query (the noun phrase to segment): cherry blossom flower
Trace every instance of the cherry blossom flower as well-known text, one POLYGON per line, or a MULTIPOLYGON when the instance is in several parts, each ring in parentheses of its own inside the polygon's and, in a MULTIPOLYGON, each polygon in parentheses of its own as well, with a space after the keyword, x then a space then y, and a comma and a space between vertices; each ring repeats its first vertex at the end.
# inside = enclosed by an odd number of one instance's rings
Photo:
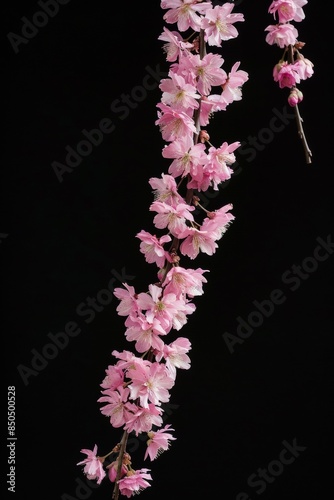
POLYGON ((171 441, 177 439, 169 431, 174 431, 168 423, 164 428, 153 431, 149 431, 148 434, 147 448, 144 457, 144 461, 148 456, 152 462, 154 460, 158 457, 165 451, 169 448, 171 441))
POLYGON ((180 266, 172 267, 166 276, 165 281, 165 289, 166 291, 175 293, 178 297, 179 294, 185 294, 190 298, 204 294, 203 288, 203 284, 207 283, 207 279, 204 277, 204 273, 210 271, 199 268, 195 269, 186 269, 180 266))
POLYGON ((243 14, 231 14, 234 7, 233 3, 226 2, 221 6, 217 6, 206 10, 205 15, 202 19, 201 27, 205 32, 205 41, 211 46, 221 46, 222 41, 224 41, 238 37, 238 32, 234 25, 235 22, 245 21, 243 14))
POLYGON ((293 0, 276 0, 271 3, 269 7, 268 12, 273 15, 274 19, 281 23, 285 23, 294 20, 295 14, 296 16, 297 6, 293 0))
POLYGON ((127 422, 132 412, 136 410, 136 406, 128 402, 130 390, 121 386, 116 389, 118 390, 107 389, 102 391, 103 396, 101 396, 97 402, 108 403, 101 407, 101 413, 106 416, 110 417, 110 422, 115 428, 121 427, 127 422))
POLYGON ((220 240, 223 235, 231 223, 235 218, 233 214, 228 211, 233 208, 232 204, 228 204, 213 212, 210 212, 210 215, 204 219, 201 228, 204 231, 208 231, 213 239, 216 241, 220 240))
POLYGON ((174 207, 175 207, 180 203, 185 202, 185 201, 178 192, 178 189, 174 176, 162 173, 161 178, 150 178, 148 183, 152 186, 155 201, 159 201, 164 202, 174 207))
POLYGON ((205 152, 205 145, 200 143, 194 144, 193 137, 189 135, 186 135, 178 139, 163 148, 162 153, 162 157, 173 159, 173 160, 169 167, 168 171, 172 176, 176 178, 180 176, 184 177, 190 174, 191 176, 196 178, 201 175, 202 167, 207 161, 207 156, 205 152))
POLYGON ((294 68, 295 70, 298 74, 301 79, 304 80, 311 77, 314 73, 314 65, 311 61, 300 54, 299 55, 297 59, 294 64, 294 68))
POLYGON ((294 86, 300 82, 300 77, 297 71, 296 72, 295 64, 290 64, 286 61, 282 61, 284 62, 278 64, 274 66, 273 75, 274 81, 278 82, 280 88, 286 87, 290 88, 294 86))
POLYGON ((151 263, 155 263, 159 268, 163 267, 166 260, 169 254, 164 249, 163 245, 166 243, 171 241, 171 237, 168 235, 164 235, 159 238, 155 235, 151 235, 148 231, 142 230, 135 236, 141 240, 140 247, 140 251, 144 254, 146 262, 151 263))
POLYGON ((124 371, 117 365, 109 365, 105 371, 105 377, 100 385, 104 389, 109 389, 114 390, 122 384, 123 384, 124 380, 124 371))
POLYGON ((151 284, 149 287, 149 293, 142 293, 138 295, 138 303, 142 310, 146 310, 146 316, 148 321, 152 321, 157 320, 166 331, 170 331, 170 330, 174 323, 174 318, 177 317, 179 311, 183 313, 186 308, 186 305, 183 299, 179 298, 173 293, 162 293, 161 287, 151 284))
POLYGON ((87 458, 77 463, 77 465, 84 465, 83 471, 86 476, 89 480, 97 480, 97 484, 100 484, 103 479, 106 475, 106 473, 103 467, 101 459, 97 455, 97 446, 95 443, 93 450, 85 449, 81 449, 81 453, 86 454, 87 458))
POLYGON ((207 231, 203 231, 194 227, 187 227, 184 231, 180 236, 183 240, 180 246, 180 251, 183 255, 187 256, 192 260, 196 258, 200 252, 206 253, 208 255, 213 255, 218 247, 217 243, 214 240, 211 235, 207 231))
POLYGON ((176 379, 177 369, 189 369, 191 361, 187 353, 188 353, 191 348, 190 340, 184 337, 180 337, 168 345, 165 344, 163 350, 156 355, 156 360, 160 362, 163 357, 166 361, 166 366, 169 371, 174 379, 176 379))
POLYGON ((169 62, 174 62, 180 57, 183 50, 192 48, 193 44, 189 42, 184 42, 183 38, 179 32, 175 31, 171 31, 164 27, 163 32, 157 39, 168 42, 164 46, 163 44, 163 49, 166 54, 166 60, 169 62))
POLYGON ((138 308, 136 300, 136 295, 134 287, 127 284, 123 283, 124 288, 116 287, 113 291, 114 294, 120 301, 119 305, 115 308, 120 316, 126 316, 137 310, 138 308))
POLYGON ((281 49, 289 45, 293 45, 297 42, 298 33, 297 29, 290 23, 283 23, 285 24, 269 25, 264 29, 268 32, 265 38, 266 42, 271 45, 277 44, 281 49))
POLYGON ((276 17, 279 23, 286 23, 290 21, 301 22, 305 17, 302 7, 308 3, 308 0, 274 0, 270 5, 268 11, 270 13, 274 16, 274 20, 276 17))
POLYGON ((126 321, 127 328, 125 332, 125 336, 128 341, 136 341, 135 348, 139 353, 143 353, 147 351, 151 348, 156 349, 161 349, 163 345, 163 342, 160 337, 166 335, 171 328, 171 323, 165 329, 157 318, 148 319, 146 316, 141 314, 136 318, 131 317, 126 321))
POLYGON ((199 54, 191 55, 186 58, 182 58, 182 71, 192 71, 197 79, 197 89, 201 95, 206 95, 210 94, 212 86, 217 86, 222 85, 226 82, 227 76, 225 70, 221 67, 224 62, 224 60, 221 55, 213 53, 208 53, 202 59, 199 54))
POLYGON ((134 470, 128 471, 125 477, 119 480, 118 484, 119 486, 120 493, 130 499, 134 494, 138 494, 146 488, 151 486, 147 480, 153 479, 149 473, 149 469, 143 468, 139 470, 134 470))
POLYGON ((153 222, 157 228, 162 229, 167 227, 172 234, 177 237, 180 232, 186 228, 186 221, 193 221, 194 219, 191 211, 195 210, 195 206, 190 206, 185 203, 180 203, 175 209, 169 205, 165 203, 156 201, 151 204, 149 210, 157 212, 157 216, 154 216, 153 222))
POLYGON ((240 62, 238 61, 233 65, 231 70, 228 74, 227 79, 223 87, 222 97, 224 101, 228 104, 232 103, 233 101, 237 101, 241 100, 242 96, 242 87, 245 82, 248 81, 249 77, 248 72, 241 70, 239 70, 240 62))
POLYGON ((152 403, 148 403, 146 407, 142 407, 138 406, 136 411, 128 418, 126 424, 123 428, 129 433, 134 432, 137 436, 141 433, 146 433, 150 431, 153 426, 161 427, 163 420, 161 416, 163 410, 158 406, 157 406, 152 403))
POLYGON ((197 92, 195 86, 189 83, 187 83, 183 76, 171 71, 169 72, 169 78, 161 80, 159 87, 162 91, 161 103, 162 102, 174 108, 172 109, 184 111, 197 109, 199 106, 198 98, 199 100, 200 96, 197 92))
POLYGON ((190 132, 196 133, 196 128, 192 119, 189 115, 182 111, 178 111, 173 109, 169 106, 163 103, 158 103, 157 107, 161 110, 158 113, 158 118, 154 124, 159 125, 160 129, 163 139, 169 142, 174 140, 190 132))
POLYGON ((182 32, 190 28, 196 31, 200 31, 201 25, 201 17, 197 14, 201 13, 205 13, 206 10, 211 7, 211 2, 204 2, 198 3, 198 0, 161 0, 161 9, 170 9, 164 14, 163 19, 170 24, 177 24, 178 30, 182 32))
POLYGON ((150 402, 158 406, 169 401, 170 397, 169 390, 173 387, 175 382, 164 365, 157 362, 153 362, 146 366, 131 368, 128 371, 128 376, 131 380, 131 384, 128 386, 131 392, 131 398, 135 400, 135 399, 139 398, 140 404, 143 408, 147 408, 149 403, 150 402))
MULTIPOLYGON (((208 152, 208 159, 206 164, 204 168, 204 173, 208 181, 212 186, 214 190, 218 190, 219 184, 229 179, 234 171, 230 167, 235 161, 235 157, 234 152, 241 144, 237 141, 229 145, 226 141, 218 148, 211 146, 208 152)), ((199 190, 202 186, 198 186, 199 190)))

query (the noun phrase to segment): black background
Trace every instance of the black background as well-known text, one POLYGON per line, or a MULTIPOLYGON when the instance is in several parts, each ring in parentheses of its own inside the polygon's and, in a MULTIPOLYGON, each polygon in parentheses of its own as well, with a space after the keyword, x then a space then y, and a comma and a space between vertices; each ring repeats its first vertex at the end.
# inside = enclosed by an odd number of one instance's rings
MULTIPOLYGON (((147 210, 153 198, 147 179, 167 171, 169 163, 161 157, 162 139, 155 122, 161 93, 156 78, 145 79, 151 70, 161 74, 169 69, 158 38, 164 27, 160 2, 82 2, 71 0, 15 53, 7 35, 11 32, 21 36, 24 15, 29 21, 40 8, 37 2, 12 2, 5 5, 3 39, 5 52, 3 101, 5 108, 3 139, 1 234, 2 326, 6 372, 3 400, 9 386, 16 386, 16 498, 67 500, 75 498, 111 499, 112 485, 106 479, 98 489, 91 482, 84 491, 76 488, 87 481, 76 463, 84 458, 80 450, 98 445, 100 455, 108 452, 121 436, 101 413, 97 401, 105 368, 114 362, 110 351, 132 348, 125 342, 123 320, 116 314, 116 298, 91 317, 78 314, 78 306, 103 290, 114 275, 123 274, 139 292, 155 279, 155 267, 145 263, 135 234, 142 229, 152 232, 152 213, 147 210), (52 165, 54 161, 65 164, 66 146, 76 147, 84 138, 82 130, 93 130, 107 117, 115 124, 113 133, 103 135, 103 141, 59 182, 52 165), (45 351, 51 335, 62 331, 73 320, 81 332, 70 338, 67 346, 57 351, 45 351), (24 380, 17 367, 32 369, 32 359, 35 352, 54 354, 39 371, 31 372, 24 380), (124 93, 133 97, 124 115, 114 109, 124 93)), ((177 439, 168 451, 152 463, 142 461, 144 445, 132 440, 134 468, 150 467, 153 485, 140 495, 148 499, 203 497, 244 500, 241 491, 253 499, 321 499, 333 496, 332 463, 333 442, 331 436, 333 317, 332 309, 333 249, 322 251, 327 260, 315 261, 313 255, 320 239, 333 241, 332 137, 331 130, 332 101, 328 65, 330 30, 330 16, 312 0, 304 8, 305 20, 297 25, 300 40, 307 42, 302 53, 314 63, 314 75, 299 86, 305 97, 299 108, 314 161, 307 165, 294 120, 286 103, 288 93, 272 80, 272 69, 283 51, 266 43, 264 28, 274 20, 267 12, 269 2, 240 1, 234 11, 244 13, 245 22, 236 24, 240 37, 222 44, 225 71, 237 60, 250 77, 243 87, 243 98, 215 117, 208 127, 213 143, 241 141, 244 147, 236 154, 238 167, 234 176, 207 205, 210 210, 232 202, 235 219, 212 257, 201 254, 192 265, 209 270, 204 295, 195 300, 197 309, 181 332, 192 341, 191 370, 180 372, 172 393, 166 422, 173 426, 177 439), (235 344, 231 353, 222 335, 226 332, 236 335, 238 322, 257 310, 254 301, 266 301, 277 288, 285 298, 241 344, 235 344), (250 476, 279 458, 284 442, 295 442, 305 449, 260 493, 248 484, 250 476), (294 282, 282 279, 293 275, 292 265, 319 265, 294 282), (273 129, 273 118, 290 115, 279 131, 273 129)), ((7 460, 6 435, 4 430, 3 449, 7 460)))

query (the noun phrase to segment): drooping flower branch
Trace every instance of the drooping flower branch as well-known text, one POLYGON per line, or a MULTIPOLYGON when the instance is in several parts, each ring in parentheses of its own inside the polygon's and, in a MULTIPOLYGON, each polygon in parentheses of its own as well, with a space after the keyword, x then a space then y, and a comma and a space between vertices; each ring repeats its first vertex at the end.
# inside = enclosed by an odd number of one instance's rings
POLYGON ((113 291, 119 303, 116 309, 118 314, 125 318, 125 338, 133 346, 132 350, 112 351, 115 362, 106 368, 98 402, 103 404, 100 412, 108 418, 113 429, 122 429, 122 437, 105 456, 97 456, 97 444, 92 450, 82 449, 87 458, 79 462, 87 477, 100 483, 107 476, 113 485, 113 499, 117 500, 120 494, 129 498, 150 486, 151 474, 148 468, 133 469, 132 459, 127 450, 127 442, 130 434, 147 436, 143 460, 153 461, 169 448, 172 441, 176 439, 173 435, 174 429, 168 424, 163 425, 164 404, 169 402, 171 389, 175 386, 178 369, 190 369, 191 340, 177 334, 196 310, 195 299, 203 293, 206 271, 200 267, 192 268, 189 263, 202 254, 212 256, 218 248, 218 243, 234 218, 231 212, 232 203, 210 212, 201 206, 198 194, 211 188, 218 191, 221 184, 233 175, 234 152, 240 145, 239 140, 230 144, 223 142, 217 147, 211 143, 207 128, 215 112, 226 110, 229 104, 242 99, 242 86, 248 79, 248 73, 239 69, 240 62, 236 62, 228 73, 222 68, 224 60, 220 54, 207 51, 211 47, 220 47, 223 42, 239 36, 234 23, 244 21, 243 14, 233 12, 234 4, 229 2, 214 7, 211 1, 191 0, 161 0, 161 7, 165 12, 162 18, 171 29, 165 27, 158 39, 164 42, 163 50, 170 67, 167 78, 160 81, 161 101, 157 105, 157 125, 165 142, 161 158, 170 160, 167 173, 148 179, 154 196, 148 210, 153 214, 154 233, 143 229, 135 236, 140 240, 139 249, 147 263, 156 266, 156 282, 149 284, 146 292, 139 292, 126 283, 113 291), (168 334, 172 340, 166 343, 168 334))
POLYGON ((280 88, 290 88, 288 99, 289 106, 294 107, 298 131, 298 134, 302 141, 306 159, 306 163, 312 163, 312 154, 306 139, 303 127, 303 120, 300 114, 298 105, 303 99, 303 94, 297 86, 301 81, 311 77, 314 74, 313 63, 302 55, 301 51, 304 47, 305 43, 298 40, 299 33, 292 22, 301 22, 305 17, 303 6, 307 4, 309 0, 273 0, 270 5, 268 11, 278 23, 274 25, 269 25, 264 29, 267 33, 266 38, 266 42, 271 45, 276 45, 283 49, 283 53, 278 63, 274 66, 273 73, 274 82, 278 82, 280 88))

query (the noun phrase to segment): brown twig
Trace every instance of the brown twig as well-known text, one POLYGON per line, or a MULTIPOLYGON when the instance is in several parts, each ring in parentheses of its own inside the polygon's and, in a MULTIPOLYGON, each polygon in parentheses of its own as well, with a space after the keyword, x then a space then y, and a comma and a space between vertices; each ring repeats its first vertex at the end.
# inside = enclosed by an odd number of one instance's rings
POLYGON ((118 462, 117 473, 115 481, 115 484, 112 496, 113 500, 118 500, 119 496, 119 486, 118 481, 120 480, 121 476, 123 461, 124 453, 125 453, 128 436, 128 432, 124 431, 120 445, 120 448, 118 458, 118 462))
MULTIPOLYGON (((302 142, 305 155, 306 163, 311 165, 312 161, 312 153, 308 145, 305 135, 303 127, 303 120, 300 114, 299 108, 297 103, 294 107, 296 122, 297 122, 297 126, 298 134, 302 142)), ((292 64, 295 62, 294 55, 294 50, 295 52, 294 46, 290 45, 289 44, 288 51, 288 62, 292 64)))
POLYGON ((300 114, 299 110, 298 105, 295 105, 294 110, 297 124, 298 134, 302 142, 305 154, 306 163, 311 165, 312 161, 312 153, 308 145, 304 132, 302 122, 303 124, 303 120, 300 114))

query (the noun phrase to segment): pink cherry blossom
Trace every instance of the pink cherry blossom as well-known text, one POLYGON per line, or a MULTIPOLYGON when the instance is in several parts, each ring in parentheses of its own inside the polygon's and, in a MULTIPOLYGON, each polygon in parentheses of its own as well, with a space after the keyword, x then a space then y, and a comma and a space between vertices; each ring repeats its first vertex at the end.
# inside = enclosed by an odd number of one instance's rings
POLYGON ((200 252, 206 253, 208 255, 213 255, 215 252, 218 246, 212 237, 207 231, 203 231, 194 227, 188 227, 180 236, 183 240, 180 246, 180 251, 182 255, 186 255, 192 260, 196 258, 200 252))
POLYGON ((182 37, 179 32, 175 31, 171 31, 164 27, 163 32, 157 39, 168 42, 164 46, 163 44, 163 49, 166 54, 166 60, 169 62, 173 62, 177 60, 180 56, 183 50, 192 48, 193 44, 189 42, 184 42, 182 37))
MULTIPOLYGON (((230 167, 235 161, 235 157, 234 152, 240 145, 239 141, 229 144, 225 142, 218 148, 211 146, 208 152, 208 160, 204 168, 204 172, 208 180, 212 186, 214 190, 218 190, 219 184, 229 179, 233 171, 230 167)), ((199 188, 202 186, 198 186, 199 188)))
POLYGON ((159 201, 164 202, 174 207, 176 207, 179 203, 184 202, 184 200, 179 193, 177 185, 175 180, 173 176, 166 174, 162 173, 161 178, 150 178, 148 183, 152 186, 155 201, 159 201))
POLYGON ((144 457, 144 461, 148 456, 152 462, 154 460, 158 457, 165 451, 168 450, 171 441, 177 439, 169 432, 174 430, 168 423, 164 428, 153 431, 149 431, 148 434, 147 448, 144 457))
POLYGON ((304 80, 311 77, 313 75, 314 71, 314 65, 311 61, 300 54, 298 58, 295 62, 294 65, 294 69, 298 74, 300 78, 304 80))
POLYGON ((204 270, 200 268, 194 269, 186 269, 180 266, 176 266, 171 268, 167 274, 165 280, 165 287, 166 291, 175 293, 178 297, 179 294, 185 294, 191 298, 202 295, 204 293, 203 288, 203 284, 207 283, 207 280, 204 275, 205 272, 209 272, 208 270, 204 270))
POLYGON ((286 23, 290 21, 301 22, 305 17, 302 7, 308 3, 308 0, 274 0, 270 5, 268 11, 269 13, 273 14, 275 20, 277 15, 277 19, 279 23, 286 23))
POLYGON ((147 480, 153 479, 149 473, 148 475, 149 469, 143 468, 139 470, 133 470, 129 471, 125 477, 118 481, 120 493, 128 498, 130 498, 136 494, 138 494, 146 488, 151 486, 147 480))
POLYGON ((166 243, 171 241, 171 237, 168 235, 164 235, 159 238, 155 235, 152 235, 146 231, 142 230, 135 236, 141 240, 140 246, 140 250, 145 256, 146 262, 150 263, 154 263, 160 268, 162 268, 169 254, 165 250, 163 246, 166 243))
POLYGON ((190 206, 186 203, 182 203, 178 204, 176 208, 170 206, 162 202, 156 201, 151 204, 149 210, 157 212, 157 216, 154 216, 153 222, 157 228, 162 229, 167 227, 172 234, 177 237, 179 233, 185 229, 186 225, 186 221, 193 221, 194 219, 191 213, 195 208, 194 206, 190 206))
POLYGON ((161 416, 162 412, 162 409, 152 403, 148 403, 147 407, 142 407, 138 406, 136 411, 133 412, 132 416, 129 417, 124 428, 128 433, 134 432, 137 436, 141 433, 145 433, 149 432, 153 426, 161 427, 163 420, 161 416))
POLYGON ((273 15, 274 19, 281 23, 285 23, 294 20, 296 13, 297 7, 293 0, 276 0, 271 3, 269 7, 268 12, 273 15))
POLYGON ((280 88, 286 87, 290 88, 294 86, 300 82, 300 77, 298 73, 295 68, 295 64, 290 64, 286 61, 282 61, 284 62, 278 64, 274 67, 273 74, 274 81, 278 82, 280 88))
POLYGON ((233 3, 226 2, 224 5, 211 8, 206 10, 205 15, 202 19, 201 27, 205 32, 205 39, 210 46, 221 46, 222 41, 224 41, 238 37, 238 32, 234 25, 235 22, 244 21, 244 17, 243 14, 231 14, 234 7, 233 3))
POLYGON ((221 238, 235 218, 229 211, 233 208, 232 204, 228 204, 213 212, 210 212, 210 216, 206 217, 203 221, 201 229, 210 233, 211 237, 216 241, 220 240, 221 238))
POLYGON ((189 27, 195 31, 200 31, 201 25, 201 18, 198 13, 205 13, 206 10, 211 7, 211 2, 204 2, 198 3, 198 0, 161 0, 161 9, 170 9, 164 14, 163 18, 167 23, 174 24, 176 23, 180 32, 186 31, 189 27))
POLYGON ((103 467, 102 463, 100 459, 97 455, 97 445, 95 445, 93 450, 85 449, 81 449, 81 453, 86 454, 87 458, 77 463, 77 465, 84 465, 83 471, 89 480, 97 480, 97 484, 100 484, 103 479, 106 475, 106 473, 103 467))
POLYGON ((169 371, 174 379, 176 378, 176 369, 190 369, 190 358, 187 354, 191 348, 191 344, 188 338, 180 337, 168 345, 165 344, 163 350, 156 355, 157 361, 161 361, 163 357, 166 361, 166 366, 169 371))
POLYGON ((123 384, 124 380, 124 371, 117 365, 109 365, 105 371, 105 376, 101 384, 100 384, 103 389, 109 389, 114 390, 118 388, 119 386, 123 384))
POLYGON ((188 300, 182 300, 183 304, 178 310, 176 314, 174 316, 172 321, 172 325, 174 329, 178 331, 179 330, 187 323, 188 319, 188 315, 193 313, 196 309, 196 308, 195 304, 191 302, 187 299, 188 300))
POLYGON ((175 110, 163 103, 158 103, 157 107, 161 110, 158 113, 158 118, 154 124, 159 125, 162 136, 167 142, 172 141, 190 132, 196 133, 196 128, 193 121, 191 117, 184 112, 175 110))
POLYGON ((194 85, 187 83, 183 76, 171 71, 169 72, 169 78, 161 80, 159 87, 162 91, 161 102, 171 106, 173 109, 184 111, 197 109, 199 106, 199 101, 200 95, 198 94, 194 85))
POLYGON ((274 45, 275 44, 282 48, 289 45, 293 45, 297 42, 298 33, 297 29, 290 23, 286 23, 282 24, 270 25, 264 29, 268 32, 265 38, 266 42, 270 45, 274 45))
POLYGON ((237 101, 241 100, 242 96, 242 87, 246 81, 248 81, 249 77, 248 72, 241 70, 239 70, 240 62, 238 61, 233 65, 231 70, 228 74, 227 79, 223 87, 222 97, 227 104, 234 102, 232 101, 237 101))
POLYGON ((227 76, 225 70, 221 67, 225 60, 218 54, 208 53, 202 59, 199 54, 193 55, 182 59, 183 63, 183 71, 192 71, 197 79, 197 87, 200 94, 205 95, 209 95, 213 86, 218 86, 222 85, 226 82, 227 76))
POLYGON ((187 135, 186 136, 179 138, 163 148, 162 155, 165 158, 171 158, 173 160, 169 167, 168 171, 174 178, 181 176, 183 177, 189 174, 193 177, 201 176, 202 166, 207 162, 207 157, 205 151, 205 145, 200 143, 194 145, 193 136, 187 135))
POLYGON ((166 335, 172 326, 170 325, 166 328, 163 327, 160 321, 156 318, 148 319, 145 315, 141 314, 136 318, 128 318, 126 324, 127 328, 124 335, 129 342, 135 341, 135 348, 139 353, 143 353, 147 351, 151 348, 156 349, 161 349, 163 346, 163 342, 160 337, 166 335))
POLYGON ((173 379, 164 365, 157 362, 153 362, 146 366, 131 368, 128 371, 128 376, 131 380, 131 384, 129 386, 131 393, 131 398, 135 400, 135 399, 139 398, 141 407, 147 408, 149 402, 159 406, 163 403, 168 402, 170 398, 169 390, 173 387, 174 383, 173 379))
POLYGON ((185 306, 186 304, 183 298, 179 298, 173 293, 163 293, 161 287, 151 284, 149 287, 149 293, 142 293, 138 295, 138 303, 141 309, 146 311, 147 320, 152 322, 157 319, 161 325, 166 331, 170 331, 171 327, 175 327, 178 315, 191 310, 185 306))
POLYGON ((129 389, 119 386, 117 390, 107 389, 102 391, 103 396, 99 397, 97 402, 106 403, 105 405, 101 407, 101 413, 106 416, 110 417, 110 424, 117 428, 121 427, 128 421, 129 417, 136 408, 133 404, 128 402, 128 400, 130 393, 129 389))
POLYGON ((116 287, 113 292, 116 297, 120 300, 120 302, 116 309, 120 316, 126 316, 137 310, 138 308, 136 300, 136 295, 134 287, 123 283, 124 288, 116 287))
POLYGON ((116 363, 120 368, 124 370, 128 370, 131 367, 143 367, 150 364, 150 362, 149 361, 137 356, 132 352, 127 350, 123 350, 122 352, 116 351, 118 350, 113 350, 111 354, 120 360, 116 363))

